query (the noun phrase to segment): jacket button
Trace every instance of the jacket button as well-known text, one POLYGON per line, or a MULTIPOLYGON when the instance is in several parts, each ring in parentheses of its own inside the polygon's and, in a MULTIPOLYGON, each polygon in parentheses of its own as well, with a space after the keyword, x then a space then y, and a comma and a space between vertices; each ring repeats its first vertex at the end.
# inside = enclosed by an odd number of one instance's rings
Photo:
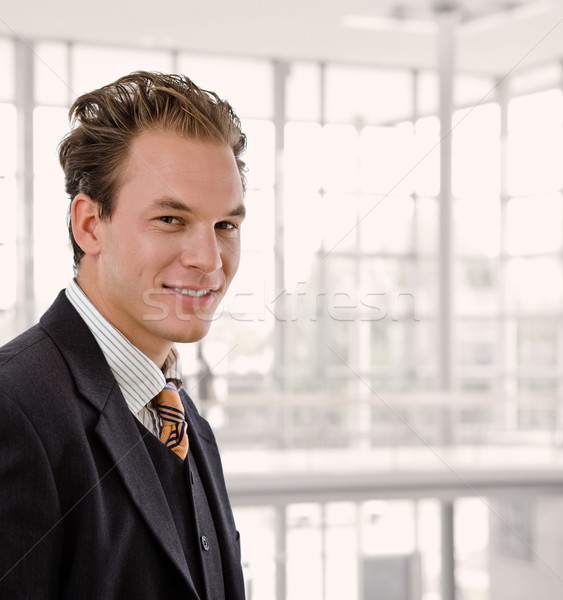
POLYGON ((202 535, 200 539, 201 541, 202 548, 206 551, 208 551, 210 546, 209 547, 209 542, 207 537, 204 535, 202 535))

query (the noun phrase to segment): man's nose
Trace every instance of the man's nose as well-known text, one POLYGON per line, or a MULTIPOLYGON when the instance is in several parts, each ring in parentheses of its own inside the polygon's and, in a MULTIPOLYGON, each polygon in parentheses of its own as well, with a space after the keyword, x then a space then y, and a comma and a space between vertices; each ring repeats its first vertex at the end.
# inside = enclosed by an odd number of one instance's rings
POLYGON ((194 225, 187 230, 181 259, 183 265, 188 268, 194 268, 206 273, 211 273, 221 268, 222 265, 221 252, 215 229, 207 223, 201 222, 194 225))

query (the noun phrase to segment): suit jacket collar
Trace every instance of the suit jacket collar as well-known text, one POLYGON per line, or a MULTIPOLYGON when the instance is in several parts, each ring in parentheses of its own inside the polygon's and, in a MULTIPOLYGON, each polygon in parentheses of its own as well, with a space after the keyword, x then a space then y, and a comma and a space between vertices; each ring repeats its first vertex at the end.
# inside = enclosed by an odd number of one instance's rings
POLYGON ((101 350, 85 323, 62 291, 40 321, 40 325, 52 339, 67 362, 81 396, 98 410, 100 414, 96 430, 100 440, 105 446, 113 460, 114 468, 118 470, 128 491, 147 524, 164 550, 183 575, 187 584, 193 590, 193 597, 198 596, 186 562, 185 557, 165 495, 139 430, 101 350))

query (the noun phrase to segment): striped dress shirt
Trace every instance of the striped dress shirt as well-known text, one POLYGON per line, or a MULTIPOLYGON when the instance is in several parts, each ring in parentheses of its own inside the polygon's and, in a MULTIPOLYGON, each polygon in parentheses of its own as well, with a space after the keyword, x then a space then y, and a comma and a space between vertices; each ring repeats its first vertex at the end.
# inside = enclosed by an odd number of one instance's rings
POLYGON ((182 380, 180 359, 176 348, 172 348, 162 370, 133 344, 103 316, 73 279, 66 290, 66 296, 78 312, 92 333, 100 347, 131 411, 148 430, 158 437, 161 429, 160 419, 152 400, 164 387, 168 379, 180 385, 182 380))

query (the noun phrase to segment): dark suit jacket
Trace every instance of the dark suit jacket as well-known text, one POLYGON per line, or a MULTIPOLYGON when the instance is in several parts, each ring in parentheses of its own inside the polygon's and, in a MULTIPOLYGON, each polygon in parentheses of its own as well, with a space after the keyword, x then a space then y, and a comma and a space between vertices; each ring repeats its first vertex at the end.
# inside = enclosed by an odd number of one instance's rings
MULTIPOLYGON (((62 292, 37 325, 0 349, 0 598, 92 600, 198 598, 175 525, 162 488, 139 429, 97 343, 79 315, 62 292)), ((218 449, 210 426, 200 416, 185 392, 182 397, 190 419, 190 448, 206 491, 220 546, 225 593, 228 600, 243 600, 244 594, 239 542, 225 486, 218 449)))

